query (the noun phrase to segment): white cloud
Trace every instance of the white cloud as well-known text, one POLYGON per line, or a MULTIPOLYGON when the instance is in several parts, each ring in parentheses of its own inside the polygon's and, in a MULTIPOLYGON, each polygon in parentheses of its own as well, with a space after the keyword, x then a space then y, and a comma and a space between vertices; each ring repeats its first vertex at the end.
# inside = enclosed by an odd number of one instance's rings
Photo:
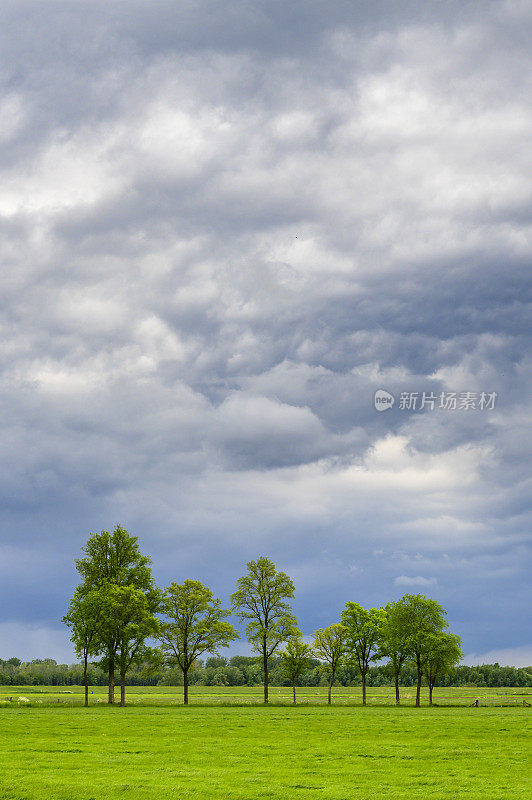
POLYGON ((437 585, 437 580, 433 577, 428 578, 421 576, 408 576, 402 575, 395 578, 394 585, 398 586, 413 587, 429 587, 437 585))

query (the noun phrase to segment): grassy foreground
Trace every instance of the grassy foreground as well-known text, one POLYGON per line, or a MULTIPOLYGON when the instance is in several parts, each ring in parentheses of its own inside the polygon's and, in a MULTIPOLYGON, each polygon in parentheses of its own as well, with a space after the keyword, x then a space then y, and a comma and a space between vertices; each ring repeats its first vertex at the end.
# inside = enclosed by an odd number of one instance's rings
POLYGON ((528 800, 532 795, 530 760, 531 709, 517 706, 478 708, 456 707, 414 708, 331 706, 245 706, 195 705, 188 707, 131 705, 123 709, 97 704, 89 708, 59 705, 44 707, 11 705, 0 708, 0 799, 7 800, 89 800, 192 798, 240 800, 301 798, 331 800, 360 800, 418 798, 465 800, 528 800))

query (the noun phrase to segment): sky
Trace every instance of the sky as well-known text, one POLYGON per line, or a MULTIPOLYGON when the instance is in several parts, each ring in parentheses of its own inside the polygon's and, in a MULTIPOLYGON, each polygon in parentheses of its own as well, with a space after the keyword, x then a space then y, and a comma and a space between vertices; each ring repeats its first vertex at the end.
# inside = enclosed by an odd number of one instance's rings
MULTIPOLYGON (((184 1, 4 0, 0 10, 0 243, 1 283, 0 657, 74 659, 67 632, 60 621, 79 578, 73 565, 89 535, 120 523, 138 538, 160 586, 192 577, 208 584, 226 605, 247 561, 266 554, 295 581, 294 609, 304 635, 337 621, 347 600, 373 608, 412 591, 435 597, 446 609, 452 631, 461 635, 467 663, 532 664, 530 621, 530 266, 532 250, 532 5, 525 0, 413 2, 282 0, 184 1), (393 406, 374 403, 379 390, 393 396, 393 406)), ((232 651, 248 652, 243 640, 232 651)))

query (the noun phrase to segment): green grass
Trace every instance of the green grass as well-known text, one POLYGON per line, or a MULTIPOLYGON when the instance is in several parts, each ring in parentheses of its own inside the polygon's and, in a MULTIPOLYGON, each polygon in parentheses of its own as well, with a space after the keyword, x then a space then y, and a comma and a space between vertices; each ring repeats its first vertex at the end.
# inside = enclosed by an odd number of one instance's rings
MULTIPOLYGON (((79 705, 78 687, 71 687, 72 695, 63 695, 64 687, 56 687, 49 695, 50 687, 20 687, 31 703, 8 702, 0 711, 0 800, 164 800, 168 798, 194 798, 240 800, 301 798, 305 800, 362 800, 415 798, 426 800, 528 800, 532 795, 530 768, 531 708, 514 705, 474 708, 457 706, 414 709, 408 706, 397 708, 384 705, 380 689, 381 702, 364 708, 350 705, 260 706, 258 693, 196 686, 191 707, 169 705, 178 690, 168 687, 132 691, 133 703, 124 709, 97 702, 87 710, 79 705), (220 705, 229 699, 248 699, 244 705, 220 705), (37 700, 54 701, 47 705, 33 705, 37 700)), ((488 693, 505 692, 509 702, 520 690, 482 690, 488 693)), ((0 697, 13 696, 15 687, 2 687, 0 697)))
MULTIPOLYGON (((0 707, 61 705, 66 706, 83 705, 84 688, 80 686, 0 686, 0 707)), ((436 688, 434 692, 434 704, 441 706, 468 706, 478 698, 482 705, 522 705, 523 700, 532 704, 532 688, 503 687, 499 688, 436 688)), ((204 686, 192 685, 190 689, 190 705, 263 705, 263 686, 246 687, 204 686)), ((182 704, 183 688, 179 687, 156 686, 152 687, 127 687, 126 701, 130 705, 157 706, 182 704)), ((325 705, 327 701, 327 687, 303 687, 297 689, 298 705, 325 705)), ((333 702, 337 705, 361 705, 361 687, 339 687, 333 687, 333 702)), ((368 692, 368 704, 373 705, 395 705, 395 690, 390 687, 369 687, 368 692)), ((270 704, 275 705, 292 705, 292 689, 288 687, 270 687, 270 704)), ((107 687, 91 687, 89 700, 91 705, 105 704, 107 700, 107 687)), ((401 692, 402 705, 413 706, 415 702, 415 687, 402 687, 401 692)), ((424 686, 422 697, 423 704, 428 703, 428 691, 424 686)), ((119 687, 115 693, 119 699, 119 687)))

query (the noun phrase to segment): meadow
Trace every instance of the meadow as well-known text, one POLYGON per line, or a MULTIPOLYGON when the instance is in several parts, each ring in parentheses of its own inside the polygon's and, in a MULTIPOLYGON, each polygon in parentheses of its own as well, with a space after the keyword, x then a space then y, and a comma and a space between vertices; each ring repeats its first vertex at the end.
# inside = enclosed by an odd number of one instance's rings
MULTIPOLYGON (((480 705, 522 705, 524 701, 532 704, 532 687, 513 687, 447 687, 434 689, 434 706, 468 706, 478 698, 480 705)), ((61 705, 71 707, 83 704, 84 687, 80 686, 26 686, 0 686, 0 707, 61 705)), ((263 690, 261 685, 232 687, 191 685, 190 690, 190 705, 263 705, 263 690)), ((178 686, 145 686, 141 687, 127 687, 126 701, 128 705, 155 706, 182 705, 183 688, 178 686)), ((327 686, 317 687, 297 687, 297 705, 327 705, 327 686)), ((361 687, 334 686, 333 691, 333 705, 361 705, 361 687)), ((369 705, 395 705, 395 691, 393 687, 369 687, 367 699, 369 705)), ((292 705, 292 688, 270 686, 270 705, 292 705)), ((98 705, 107 704, 107 686, 95 686, 90 688, 89 704, 98 705)), ((415 686, 401 687, 401 704, 407 706, 415 704, 415 686)), ((423 688, 422 703, 428 704, 428 690, 423 688)), ((119 686, 116 691, 117 703, 119 700, 119 686)))
POLYGON ((82 687, 0 687, 0 799, 5 800, 105 800, 142 798, 148 800, 222 798, 238 800, 301 798, 331 800, 360 800, 418 798, 470 800, 528 800, 532 795, 530 757, 532 708, 522 706, 523 699, 532 702, 531 689, 439 689, 436 694, 436 706, 413 709, 414 689, 403 689, 404 705, 393 707, 391 688, 371 689, 367 708, 360 706, 360 688, 337 687, 333 706, 327 708, 324 688, 299 689, 300 705, 291 707, 289 689, 272 687, 272 703, 267 708, 260 703, 260 687, 191 687, 191 706, 183 707, 180 687, 131 687, 126 709, 105 704, 105 687, 95 687, 88 710, 82 707, 82 687), (470 707, 475 698, 482 700, 480 708, 470 707))

